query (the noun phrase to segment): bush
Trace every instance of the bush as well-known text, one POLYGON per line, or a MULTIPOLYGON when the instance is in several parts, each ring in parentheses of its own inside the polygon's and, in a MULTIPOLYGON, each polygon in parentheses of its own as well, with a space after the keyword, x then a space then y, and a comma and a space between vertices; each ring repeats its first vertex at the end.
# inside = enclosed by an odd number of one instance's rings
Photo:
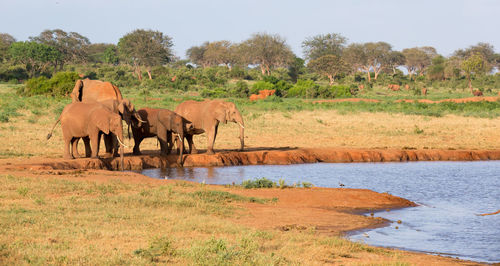
POLYGON ((263 178, 259 178, 252 180, 247 180, 243 181, 241 185, 242 187, 247 189, 254 188, 272 188, 277 186, 276 183, 264 177, 263 178))
POLYGON ((70 93, 74 87, 76 80, 79 79, 79 75, 74 72, 57 72, 52 78, 48 79, 43 76, 36 78, 29 79, 26 84, 24 91, 22 93, 29 96, 36 95, 66 96, 70 93))
POLYGON ((337 98, 341 98, 350 97, 352 96, 350 87, 346 85, 334 85, 333 87, 332 85, 330 89, 332 97, 337 98))
POLYGON ((253 84, 253 85, 250 91, 250 94, 259 94, 259 91, 262 90, 270 90, 274 89, 275 85, 273 83, 262 80, 253 84))
POLYGON ((234 88, 231 90, 230 95, 234 97, 244 98, 248 98, 249 94, 249 88, 247 82, 241 80, 236 83, 234 88))
POLYGON ((289 90, 287 96, 290 97, 303 97, 312 98, 317 96, 318 88, 319 90, 319 85, 315 84, 314 81, 310 80, 298 80, 296 84, 292 87, 289 90))

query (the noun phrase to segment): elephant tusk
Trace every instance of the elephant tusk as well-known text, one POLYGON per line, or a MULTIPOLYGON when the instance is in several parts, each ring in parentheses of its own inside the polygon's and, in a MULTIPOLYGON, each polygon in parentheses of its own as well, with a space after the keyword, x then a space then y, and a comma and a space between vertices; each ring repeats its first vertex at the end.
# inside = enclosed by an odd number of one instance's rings
POLYGON ((120 144, 121 145, 127 148, 130 148, 128 146, 123 143, 120 139, 120 138, 117 137, 117 139, 120 144))
POLYGON ((241 128, 245 129, 245 127, 239 122, 237 122, 241 128))

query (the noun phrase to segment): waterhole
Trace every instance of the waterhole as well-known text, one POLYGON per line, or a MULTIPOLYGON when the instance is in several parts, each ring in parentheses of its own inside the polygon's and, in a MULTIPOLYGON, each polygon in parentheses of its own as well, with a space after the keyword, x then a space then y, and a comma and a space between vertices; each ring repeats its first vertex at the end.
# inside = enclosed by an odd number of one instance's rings
POLYGON ((397 210, 378 212, 373 215, 394 221, 390 225, 382 228, 353 232, 348 236, 351 240, 364 242, 371 245, 390 247, 442 255, 483 262, 500 262, 500 214, 483 216, 477 214, 491 213, 500 210, 500 161, 477 161, 475 162, 420 162, 398 163, 337 163, 333 164, 325 163, 289 165, 257 165, 247 166, 152 169, 142 170, 141 173, 156 178, 180 179, 213 184, 240 184, 243 180, 265 177, 274 181, 284 179, 288 184, 309 182, 316 186, 329 187, 363 188, 382 193, 386 192, 416 202, 420 206, 397 210))

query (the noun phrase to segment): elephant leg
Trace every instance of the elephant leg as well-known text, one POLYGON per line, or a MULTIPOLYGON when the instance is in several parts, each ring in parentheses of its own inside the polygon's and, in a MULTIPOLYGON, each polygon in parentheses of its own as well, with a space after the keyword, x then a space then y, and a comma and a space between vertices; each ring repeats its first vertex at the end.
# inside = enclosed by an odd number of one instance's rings
POLYGON ((110 133, 112 141, 112 145, 113 157, 118 157, 119 155, 119 146, 117 138, 118 137, 114 134, 110 133))
POLYGON ((106 151, 106 155, 113 156, 113 138, 111 133, 109 134, 104 134, 104 142, 106 151))
POLYGON ((64 137, 64 153, 63 158, 66 159, 74 159, 74 158, 70 149, 72 149, 73 138, 71 137, 64 137))
POLYGON ((78 151, 78 143, 80 138, 74 138, 71 140, 72 148, 72 153, 74 157, 75 158, 79 158, 81 157, 78 151))
POLYGON ((167 152, 168 147, 167 138, 167 131, 165 130, 158 130, 157 134, 157 138, 160 144, 161 155, 165 155, 169 154, 167 152))
POLYGON ((90 156, 91 158, 91 150, 90 141, 89 137, 84 137, 82 138, 85 146, 85 157, 89 158, 90 156))
POLYGON ((173 147, 172 135, 172 131, 167 131, 166 137, 167 149, 167 155, 170 154, 171 151, 173 147))
POLYGON ((91 157, 94 158, 98 158, 98 154, 100 142, 100 137, 101 137, 100 133, 96 133, 91 136, 89 136, 92 148, 91 157))
POLYGON ((134 141, 133 154, 136 155, 140 155, 142 154, 140 150, 140 143, 141 143, 143 139, 142 137, 137 137, 139 136, 134 135, 134 141))
POLYGON ((207 154, 214 154, 214 150, 213 149, 215 141, 215 140, 217 133, 218 125, 216 125, 211 131, 213 132, 207 134, 208 139, 207 146, 207 154))
MULTIPOLYGON (((198 152, 194 144, 193 139, 193 135, 189 134, 185 134, 185 137, 188 142, 189 150, 189 152, 187 153, 193 154, 197 154, 198 152)), ((184 143, 182 142, 178 144, 180 145, 184 145, 184 143)), ((180 147, 179 145, 178 147, 180 147)), ((179 151, 179 148, 178 149, 179 151)))

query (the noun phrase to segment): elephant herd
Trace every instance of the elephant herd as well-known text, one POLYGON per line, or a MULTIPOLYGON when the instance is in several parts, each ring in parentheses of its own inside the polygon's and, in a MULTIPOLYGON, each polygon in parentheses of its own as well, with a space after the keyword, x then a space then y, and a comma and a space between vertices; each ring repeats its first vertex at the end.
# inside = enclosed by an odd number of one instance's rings
POLYGON ((97 80, 84 79, 77 80, 71 95, 72 102, 65 107, 46 138, 49 139, 56 126, 60 121, 64 144, 64 158, 69 159, 80 157, 78 150, 78 142, 81 138, 85 145, 85 157, 98 158, 100 138, 104 138, 105 149, 108 156, 120 156, 120 165, 123 170, 124 144, 122 119, 131 128, 134 140, 133 155, 141 155, 140 144, 144 138, 157 137, 162 155, 169 155, 175 142, 179 155, 178 164, 183 165, 184 139, 188 141, 189 149, 188 153, 198 153, 193 141, 193 135, 201 134, 206 132, 208 140, 207 147, 207 154, 214 154, 213 148, 217 133, 219 123, 235 122, 240 126, 240 150, 244 149, 244 123, 241 115, 234 103, 219 100, 191 101, 186 101, 178 105, 175 112, 167 109, 151 108, 143 108, 137 111, 129 99, 124 99, 119 89, 111 83, 97 80))

